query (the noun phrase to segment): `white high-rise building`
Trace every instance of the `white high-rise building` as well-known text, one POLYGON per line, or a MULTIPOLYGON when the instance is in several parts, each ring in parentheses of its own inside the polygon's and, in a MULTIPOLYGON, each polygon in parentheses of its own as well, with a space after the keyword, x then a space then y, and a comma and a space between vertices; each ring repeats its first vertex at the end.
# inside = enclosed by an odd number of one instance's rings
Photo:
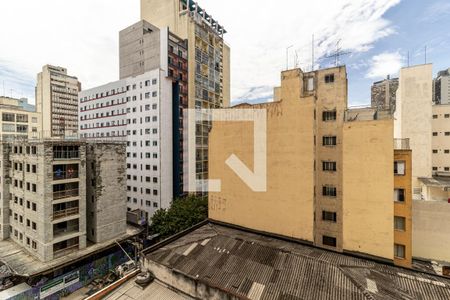
POLYGON ((166 76, 166 72, 159 69, 156 69, 135 77, 131 77, 88 90, 80 92, 79 97, 80 134, 82 138, 91 139, 122 139, 127 141, 127 205, 129 211, 140 210, 140 217, 147 219, 153 215, 156 210, 169 207, 173 199, 172 163, 173 159, 172 84, 172 79, 166 76))

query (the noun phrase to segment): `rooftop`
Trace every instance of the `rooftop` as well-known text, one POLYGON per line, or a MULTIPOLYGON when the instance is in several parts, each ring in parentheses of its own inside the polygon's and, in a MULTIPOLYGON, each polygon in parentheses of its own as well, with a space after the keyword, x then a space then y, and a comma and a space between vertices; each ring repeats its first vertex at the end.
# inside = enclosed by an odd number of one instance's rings
POLYGON ((113 292, 104 298, 104 300, 139 300, 143 299, 148 300, 183 300, 194 299, 189 297, 182 295, 160 282, 155 281, 148 286, 144 289, 136 285, 133 278, 122 285, 113 292))
POLYGON ((450 280, 442 277, 397 267, 300 244, 293 241, 283 240, 260 233, 255 233, 209 222, 198 228, 180 235, 144 251, 147 260, 157 265, 157 269, 164 266, 168 272, 182 274, 197 285, 202 283, 211 288, 215 288, 240 298, 259 299, 427 299, 450 299, 450 280))
POLYGON ((131 226, 127 226, 127 231, 125 235, 121 237, 101 243, 93 244, 84 249, 78 251, 53 260, 49 262, 42 262, 37 258, 28 253, 25 249, 10 239, 2 241, 0 241, 0 262, 6 265, 19 276, 33 276, 43 272, 69 264, 114 245, 116 241, 122 241, 136 235, 140 232, 140 229, 131 226))

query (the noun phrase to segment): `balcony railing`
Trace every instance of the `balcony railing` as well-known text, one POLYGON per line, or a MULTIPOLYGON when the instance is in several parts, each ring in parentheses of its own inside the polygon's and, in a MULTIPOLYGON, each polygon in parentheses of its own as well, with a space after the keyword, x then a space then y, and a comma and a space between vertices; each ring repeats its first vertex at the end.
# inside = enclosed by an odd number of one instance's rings
POLYGON ((79 212, 79 208, 77 207, 73 208, 69 208, 64 210, 56 211, 53 212, 53 220, 55 220, 63 218, 74 215, 77 215, 79 212))
POLYGON ((77 224, 75 225, 70 225, 64 228, 54 228, 53 231, 53 236, 56 237, 70 233, 74 233, 79 231, 79 225, 77 224))
POLYGON ((64 198, 75 197, 79 196, 79 189, 77 188, 75 189, 74 189, 58 191, 53 192, 53 200, 64 199, 64 198))
POLYGON ((76 251, 79 249, 79 244, 75 244, 77 245, 70 246, 66 248, 58 250, 54 250, 54 255, 53 253, 54 258, 56 258, 61 257, 76 251))
POLYGON ((54 158, 55 160, 59 159, 64 160, 75 159, 79 159, 79 151, 77 150, 73 150, 71 151, 55 151, 54 154, 54 158))
POLYGON ((404 138, 406 139, 394 139, 394 149, 397 150, 408 150, 410 149, 409 138, 404 138))
POLYGON ((79 177, 78 171, 57 171, 53 173, 53 180, 61 180, 74 179, 79 177))

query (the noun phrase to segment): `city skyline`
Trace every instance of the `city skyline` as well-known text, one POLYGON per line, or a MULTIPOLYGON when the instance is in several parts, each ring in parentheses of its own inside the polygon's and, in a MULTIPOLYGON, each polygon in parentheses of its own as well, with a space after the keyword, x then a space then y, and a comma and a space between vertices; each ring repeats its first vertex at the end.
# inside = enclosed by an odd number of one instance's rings
MULTIPOLYGON (((407 65, 408 50, 410 65, 425 63, 425 44, 427 48, 428 61, 434 64, 433 74, 446 67, 445 54, 450 48, 450 44, 446 39, 449 35, 445 30, 450 9, 450 4, 438 0, 430 1, 425 5, 417 1, 384 0, 376 2, 367 0, 357 1, 347 1, 337 4, 327 5, 327 10, 323 11, 321 0, 307 6, 293 1, 282 6, 271 3, 257 3, 253 0, 240 5, 241 9, 236 10, 236 4, 225 5, 208 0, 202 0, 199 4, 207 7, 210 13, 226 25, 225 41, 234 49, 231 54, 232 104, 243 102, 260 102, 272 99, 272 88, 279 84, 279 71, 286 69, 286 48, 291 45, 288 62, 289 68, 295 67, 295 50, 298 57, 298 66, 307 71, 311 68, 311 37, 315 35, 316 68, 333 65, 335 58, 321 59, 335 51, 337 40, 342 51, 352 53, 341 58, 341 63, 346 63, 349 71, 349 105, 370 104, 370 86, 372 82, 382 79, 388 75, 396 76, 400 67, 407 65), (286 7, 292 7, 289 11, 298 12, 286 14, 286 7), (263 22, 270 19, 283 21, 277 22, 263 22), (256 28, 249 24, 260 24, 256 28), (256 13, 250 14, 251 8, 256 13)), ((22 0, 1 4, 3 11, 22 11, 29 21, 37 20, 33 26, 18 23, 13 27, 6 25, 14 22, 14 14, 6 15, 1 21, 0 31, 5 40, 9 40, 23 32, 27 32, 27 39, 17 39, 0 50, 0 94, 15 97, 27 97, 34 104, 34 88, 36 84, 36 76, 41 66, 47 63, 66 66, 69 72, 78 77, 86 89, 117 80, 119 71, 117 67, 118 57, 118 31, 139 19, 139 1, 130 3, 118 2, 111 5, 103 0, 62 4, 50 0, 42 1, 38 4, 22 0), (43 12, 39 16, 32 14, 37 8, 43 12), (32 47, 34 51, 29 55, 30 45, 41 45, 32 47), (64 24, 55 29, 52 24, 64 24), (45 36, 42 32, 52 32, 45 36)))

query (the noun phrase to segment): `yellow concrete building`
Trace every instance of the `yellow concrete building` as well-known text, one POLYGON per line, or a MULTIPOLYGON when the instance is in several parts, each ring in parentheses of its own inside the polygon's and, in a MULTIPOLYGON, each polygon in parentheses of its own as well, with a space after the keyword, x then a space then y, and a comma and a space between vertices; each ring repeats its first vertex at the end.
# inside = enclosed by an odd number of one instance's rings
MULTIPOLYGON (((344 66, 304 73, 299 69, 282 72, 281 87, 276 89, 277 102, 255 105, 241 104, 234 109, 264 109, 267 113, 267 188, 265 192, 254 192, 225 162, 234 153, 251 171, 253 167, 253 122, 214 122, 209 141, 209 162, 210 179, 221 179, 221 188, 219 192, 209 192, 209 217, 214 220, 297 239, 310 244, 336 251, 371 257, 390 262, 396 261, 394 255, 396 240, 394 229, 394 203, 392 194, 395 193, 393 120, 391 112, 368 108, 364 109, 347 109, 347 74, 344 66)), ((404 177, 411 179, 410 171, 404 177)))
POLYGON ((411 267, 412 261, 412 251, 413 247, 412 240, 412 170, 412 152, 409 148, 409 140, 396 140, 394 155, 394 261, 396 265, 400 265, 406 267, 411 267))
POLYGON ((6 97, 0 97, 0 106, 1 122, 0 135, 2 141, 20 138, 36 138, 41 130, 40 119, 40 113, 35 112, 33 107, 24 99, 18 99, 6 97))
MULTIPOLYGON (((188 90, 189 108, 204 108, 202 109, 229 107, 230 103, 230 48, 224 41, 223 37, 226 32, 223 26, 196 3, 190 0, 141 0, 141 18, 160 28, 168 27, 171 32, 183 39, 188 39, 188 69, 189 85, 188 90)), ((189 181, 208 178, 208 134, 210 127, 210 122, 204 121, 194 124, 191 119, 189 126, 195 126, 195 143, 189 143, 189 153, 191 161, 196 161, 196 178, 189 178, 189 181)))

